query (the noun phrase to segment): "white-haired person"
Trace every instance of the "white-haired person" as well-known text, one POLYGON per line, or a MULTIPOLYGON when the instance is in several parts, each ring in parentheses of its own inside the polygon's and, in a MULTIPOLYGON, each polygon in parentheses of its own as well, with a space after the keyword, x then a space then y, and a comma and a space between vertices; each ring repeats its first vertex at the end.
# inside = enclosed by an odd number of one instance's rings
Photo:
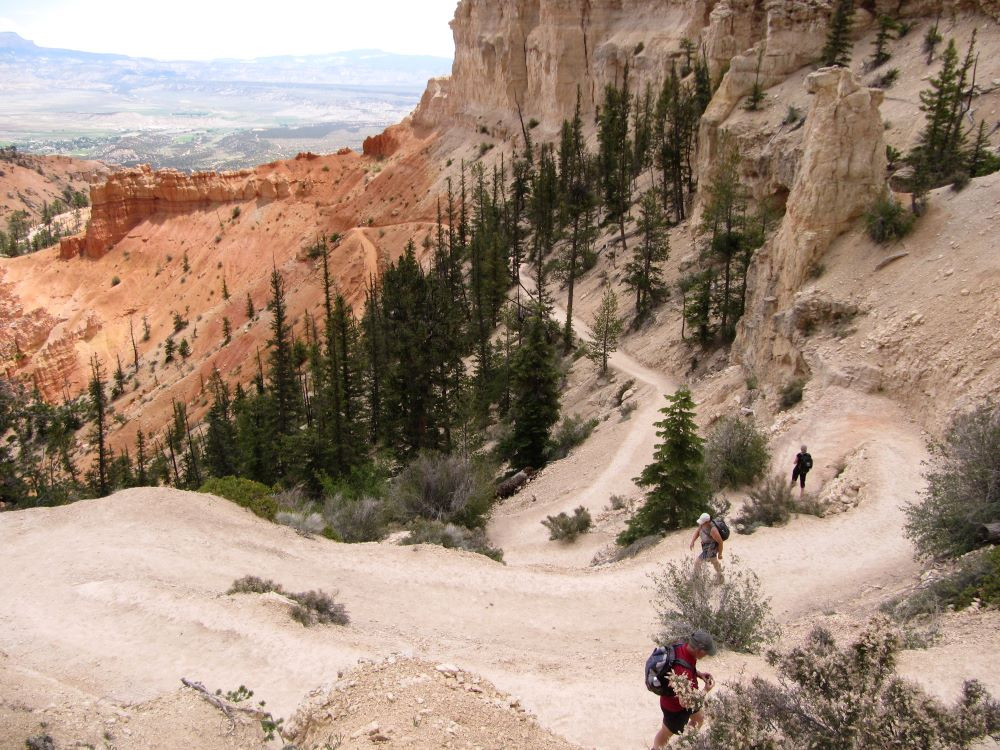
POLYGON ((693 549, 695 542, 700 539, 701 545, 701 552, 695 562, 695 572, 699 572, 703 563, 708 560, 715 568, 717 575, 716 583, 722 583, 724 579, 721 560, 724 546, 724 541, 710 514, 705 512, 698 518, 698 527, 690 541, 689 549, 693 549))

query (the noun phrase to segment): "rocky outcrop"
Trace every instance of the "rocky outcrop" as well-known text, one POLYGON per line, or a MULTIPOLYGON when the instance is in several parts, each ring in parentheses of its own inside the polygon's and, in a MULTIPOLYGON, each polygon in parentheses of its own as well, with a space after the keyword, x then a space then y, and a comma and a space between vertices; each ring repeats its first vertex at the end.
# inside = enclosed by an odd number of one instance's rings
POLYGON ((801 372, 806 367, 792 341, 795 326, 795 298, 808 275, 838 234, 844 231, 885 187, 886 162, 880 106, 883 92, 861 86, 855 74, 844 68, 824 68, 808 76, 806 86, 814 98, 804 126, 803 152, 794 184, 788 198, 786 214, 775 237, 759 253, 751 273, 747 311, 741 321, 733 351, 751 373, 771 363, 779 365, 786 371, 801 372))
POLYGON ((271 200, 290 196, 291 190, 289 182, 279 175, 262 173, 259 169, 220 173, 210 172, 189 175, 173 170, 153 170, 147 166, 115 173, 105 183, 91 186, 92 215, 86 235, 62 239, 59 254, 64 259, 83 256, 93 259, 100 258, 140 222, 156 215, 167 216, 180 214, 222 203, 260 199, 271 200))
POLYGON ((392 133, 393 129, 390 128, 380 134, 367 137, 363 143, 363 154, 374 158, 381 159, 387 158, 396 152, 399 147, 399 139, 392 133))
POLYGON ((516 118, 519 108, 525 118, 536 117, 555 125, 573 114, 579 88, 583 112, 590 114, 603 98, 603 85, 621 80, 627 62, 638 91, 648 83, 658 86, 679 52, 681 38, 698 39, 714 3, 709 0, 525 0, 499 3, 488 0, 461 0, 452 23, 456 49, 451 80, 433 79, 413 119, 417 125, 442 125, 455 116, 492 126, 516 118))

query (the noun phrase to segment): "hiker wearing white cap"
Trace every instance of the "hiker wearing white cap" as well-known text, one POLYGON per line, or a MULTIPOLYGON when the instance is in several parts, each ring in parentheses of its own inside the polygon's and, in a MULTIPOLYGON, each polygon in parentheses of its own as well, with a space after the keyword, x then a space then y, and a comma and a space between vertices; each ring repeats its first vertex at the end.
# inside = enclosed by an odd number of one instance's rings
POLYGON ((689 549, 693 549, 695 542, 701 540, 701 552, 695 562, 695 572, 699 572, 704 561, 710 561, 717 573, 716 583, 724 582, 723 570, 721 562, 724 543, 724 540, 710 514, 706 512, 701 514, 698 520, 698 527, 689 545, 689 549))

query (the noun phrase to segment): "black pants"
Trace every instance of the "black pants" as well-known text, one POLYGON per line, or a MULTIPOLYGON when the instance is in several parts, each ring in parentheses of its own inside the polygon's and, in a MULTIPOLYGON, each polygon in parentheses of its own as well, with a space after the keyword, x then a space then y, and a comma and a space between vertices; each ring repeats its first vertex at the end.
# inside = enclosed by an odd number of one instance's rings
POLYGON ((798 478, 800 484, 800 488, 804 489, 806 479, 806 475, 808 472, 808 470, 802 470, 797 466, 793 467, 792 480, 793 485, 798 478))

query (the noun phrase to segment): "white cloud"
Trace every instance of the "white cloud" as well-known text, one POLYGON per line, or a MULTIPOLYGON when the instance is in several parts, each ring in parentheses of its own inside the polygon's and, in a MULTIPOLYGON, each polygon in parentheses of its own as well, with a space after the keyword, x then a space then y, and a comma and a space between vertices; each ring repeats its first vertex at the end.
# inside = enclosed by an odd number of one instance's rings
POLYGON ((207 59, 221 57, 245 58, 285 54, 314 54, 361 48, 375 48, 401 53, 452 56, 453 48, 449 25, 457 0, 367 0, 328 0, 321 2, 310 0, 172 0, 166 5, 151 6, 131 0, 94 0, 84 3, 73 0, 0 0, 0 31, 13 30, 43 46, 117 53, 166 59, 207 59))

